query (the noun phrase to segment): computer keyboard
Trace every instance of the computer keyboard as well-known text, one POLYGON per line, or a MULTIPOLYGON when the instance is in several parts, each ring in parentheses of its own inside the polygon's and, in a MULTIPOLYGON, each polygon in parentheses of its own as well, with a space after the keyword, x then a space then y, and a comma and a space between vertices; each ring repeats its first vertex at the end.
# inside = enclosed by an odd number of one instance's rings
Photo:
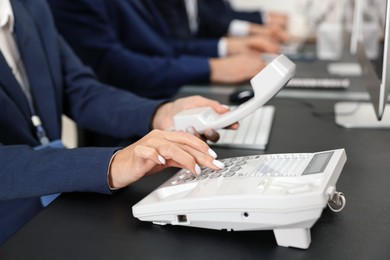
POLYGON ((290 88, 314 88, 333 89, 345 89, 349 87, 350 85, 350 80, 347 78, 292 78, 285 87, 290 88))
POLYGON ((295 55, 300 52, 303 47, 305 43, 304 41, 294 41, 287 44, 283 44, 281 47, 281 48, 280 52, 288 56, 289 55, 295 55))
POLYGON ((271 106, 263 106, 239 122, 241 124, 237 130, 222 129, 218 131, 220 135, 220 140, 216 143, 210 143, 210 145, 219 147, 234 148, 265 150, 271 130, 274 114, 275 107, 271 106))

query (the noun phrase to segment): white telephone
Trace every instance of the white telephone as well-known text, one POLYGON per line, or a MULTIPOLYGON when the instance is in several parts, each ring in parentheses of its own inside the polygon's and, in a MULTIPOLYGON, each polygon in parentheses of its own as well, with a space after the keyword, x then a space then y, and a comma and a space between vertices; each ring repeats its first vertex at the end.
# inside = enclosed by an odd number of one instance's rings
POLYGON ((278 245, 307 249, 311 243, 310 229, 320 216, 327 203, 331 209, 338 212, 345 206, 345 198, 343 194, 336 191, 336 183, 346 161, 346 155, 344 149, 338 149, 314 153, 273 154, 238 157, 221 160, 225 165, 224 169, 216 171, 204 167, 201 174, 196 176, 183 168, 162 185, 132 207, 133 215, 140 220, 162 225, 169 224, 233 231, 250 230, 264 230, 273 229, 278 245))
POLYGON ((254 77, 250 81, 252 87, 254 91, 254 97, 236 108, 222 115, 217 113, 211 107, 202 107, 183 111, 175 115, 173 119, 175 130, 185 130, 189 126, 194 127, 199 133, 203 133, 206 129, 211 128, 217 130, 228 126, 236 122, 250 114, 263 105, 279 92, 280 89, 287 84, 289 80, 293 77, 295 73, 296 65, 285 56, 282 54, 275 59, 254 77))

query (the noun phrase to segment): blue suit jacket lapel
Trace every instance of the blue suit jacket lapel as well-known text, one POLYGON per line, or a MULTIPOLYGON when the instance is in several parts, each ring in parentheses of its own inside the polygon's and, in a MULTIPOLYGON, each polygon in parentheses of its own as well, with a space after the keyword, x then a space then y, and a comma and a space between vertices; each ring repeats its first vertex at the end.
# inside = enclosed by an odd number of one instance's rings
POLYGON ((56 127, 57 124, 52 124, 58 120, 56 101, 53 86, 54 82, 52 81, 49 61, 44 49, 43 42, 40 38, 40 33, 36 28, 34 19, 20 1, 12 1, 13 5, 19 5, 18 8, 14 8, 15 22, 15 29, 16 39, 19 49, 28 77, 35 107, 50 137, 51 130, 57 131, 59 129, 51 129, 52 127, 56 127))
POLYGON ((30 113, 27 100, 19 84, 14 76, 5 59, 3 55, 0 52, 0 84, 3 89, 8 96, 16 105, 19 109, 22 114, 27 118, 25 119, 29 121, 30 113))

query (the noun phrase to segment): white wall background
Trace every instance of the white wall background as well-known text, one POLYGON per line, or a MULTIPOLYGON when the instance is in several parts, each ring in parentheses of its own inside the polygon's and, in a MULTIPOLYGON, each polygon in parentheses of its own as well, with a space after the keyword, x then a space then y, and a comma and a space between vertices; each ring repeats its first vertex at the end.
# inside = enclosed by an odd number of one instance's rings
POLYGON ((295 12, 299 10, 302 5, 307 0, 229 0, 235 8, 245 10, 245 9, 262 8, 269 10, 281 11, 286 12, 295 12))
POLYGON ((307 36, 314 36, 319 24, 325 21, 334 22, 339 22, 342 16, 341 13, 346 0, 268 0, 227 0, 230 1, 234 8, 238 10, 253 10, 255 9, 280 12, 289 14, 290 19, 291 18, 289 26, 291 35, 300 36, 305 35, 307 36))
MULTIPOLYGON (((344 4, 348 2, 352 2, 355 0, 227 0, 237 9, 246 10, 252 10, 256 8, 261 9, 277 11, 290 12, 307 15, 308 3, 312 1, 312 5, 310 9, 312 15, 320 12, 326 10, 326 6, 332 2, 337 3, 337 7, 335 11, 336 14, 340 14, 344 4)), ((370 10, 381 14, 383 20, 384 13, 386 8, 386 0, 362 0, 365 5, 365 10, 367 12, 369 8, 370 10)))

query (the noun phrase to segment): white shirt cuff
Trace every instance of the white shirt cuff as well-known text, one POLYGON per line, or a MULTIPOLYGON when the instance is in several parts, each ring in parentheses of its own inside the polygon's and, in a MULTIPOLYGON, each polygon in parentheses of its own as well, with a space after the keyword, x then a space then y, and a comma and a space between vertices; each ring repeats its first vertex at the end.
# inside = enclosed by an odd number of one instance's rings
POLYGON ((263 11, 259 11, 260 16, 262 21, 262 25, 263 23, 264 25, 268 23, 269 19, 269 12, 263 11))
POLYGON ((240 20, 233 20, 229 25, 228 31, 228 35, 238 37, 242 37, 247 36, 249 35, 249 31, 250 23, 246 21, 240 20))
POLYGON ((228 51, 227 40, 225 38, 221 38, 218 43, 218 53, 219 57, 226 57, 228 55, 228 51))

